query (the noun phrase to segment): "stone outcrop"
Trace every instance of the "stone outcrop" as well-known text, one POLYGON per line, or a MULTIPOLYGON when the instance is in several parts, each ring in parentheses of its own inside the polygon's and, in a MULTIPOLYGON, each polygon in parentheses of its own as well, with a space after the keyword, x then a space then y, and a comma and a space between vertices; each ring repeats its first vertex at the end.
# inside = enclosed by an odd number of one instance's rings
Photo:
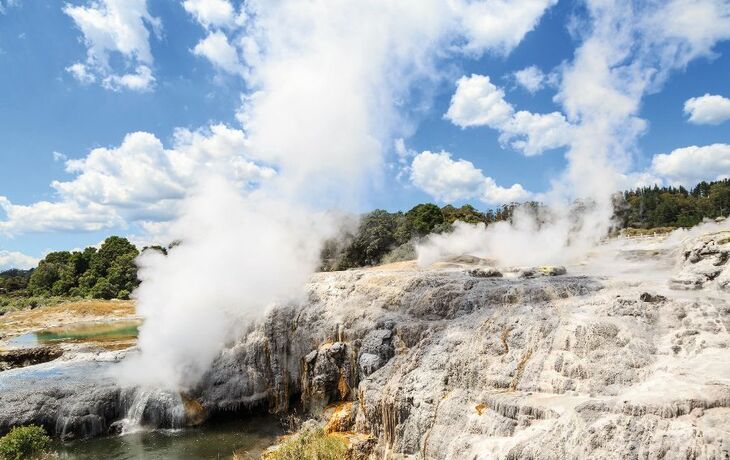
POLYGON ((730 232, 721 232, 703 236, 688 243, 682 253, 680 261, 680 269, 677 275, 672 278, 671 282, 672 288, 689 290, 700 289, 714 281, 722 288, 726 290, 730 287, 730 269, 728 263, 730 259, 730 232))
POLYGON ((13 349, 0 352, 0 371, 33 365, 53 361, 61 356, 63 352, 59 347, 53 346, 37 346, 39 347, 13 349))

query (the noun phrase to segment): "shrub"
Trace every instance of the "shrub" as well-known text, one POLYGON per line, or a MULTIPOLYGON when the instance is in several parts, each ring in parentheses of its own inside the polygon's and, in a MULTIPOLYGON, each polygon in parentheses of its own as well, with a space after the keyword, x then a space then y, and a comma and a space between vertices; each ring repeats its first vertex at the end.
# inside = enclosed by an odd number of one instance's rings
POLYGON ((277 449, 266 456, 267 460, 344 460, 347 456, 347 446, 344 440, 336 434, 326 434, 322 428, 306 428, 299 433, 288 438, 279 445, 277 449))
POLYGON ((381 262, 386 264, 396 262, 414 260, 418 257, 413 242, 408 242, 394 249, 387 254, 383 258, 381 262))
POLYGON ((43 454, 48 447, 51 441, 42 427, 30 425, 29 426, 15 427, 7 434, 0 439, 0 457, 4 460, 20 460, 32 458, 43 454))

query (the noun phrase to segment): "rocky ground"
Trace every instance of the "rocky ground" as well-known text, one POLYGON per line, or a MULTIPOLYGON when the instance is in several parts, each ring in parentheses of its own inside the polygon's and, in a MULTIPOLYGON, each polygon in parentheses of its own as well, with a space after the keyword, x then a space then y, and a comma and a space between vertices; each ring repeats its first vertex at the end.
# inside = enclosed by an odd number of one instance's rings
POLYGON ((585 264, 568 268, 568 275, 557 269, 514 269, 507 271, 457 262, 421 270, 411 264, 317 275, 310 284, 310 301, 302 307, 272 311, 264 325, 251 330, 243 341, 223 354, 199 391, 206 408, 227 409, 265 399, 277 411, 289 410, 296 401, 312 414, 337 401, 354 401, 349 423, 340 423, 342 430, 369 434, 373 440, 365 445, 374 457, 464 458, 727 458, 730 451, 730 362, 728 358, 730 307, 727 278, 730 232, 703 235, 677 234, 657 239, 614 241, 597 250, 585 264))
MULTIPOLYGON (((315 275, 309 285, 309 300, 302 305, 276 308, 264 320, 242 332, 240 340, 221 354, 204 380, 183 399, 196 408, 188 416, 262 406, 278 413, 328 419, 328 430, 347 433, 353 444, 352 457, 395 458, 728 458, 730 454, 730 360, 728 356, 730 313, 730 233, 717 226, 650 239, 614 240, 597 249, 583 264, 562 268, 492 268, 483 261, 467 258, 422 269, 409 262, 370 269, 315 275)), ((19 422, 43 418, 43 424, 63 425, 65 435, 91 435, 105 432, 130 409, 130 396, 110 382, 94 386, 97 395, 70 386, 44 389, 43 398, 27 402, 34 390, 15 388, 0 372, 0 430, 19 422)), ((148 420, 167 410, 162 396, 143 408, 148 420)))

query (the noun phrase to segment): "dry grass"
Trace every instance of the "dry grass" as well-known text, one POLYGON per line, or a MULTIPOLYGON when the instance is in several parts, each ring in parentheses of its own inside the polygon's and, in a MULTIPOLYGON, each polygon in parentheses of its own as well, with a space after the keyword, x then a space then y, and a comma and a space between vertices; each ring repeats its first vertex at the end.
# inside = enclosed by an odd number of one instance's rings
POLYGON ((296 434, 285 437, 275 448, 267 451, 262 458, 266 460, 343 460, 347 458, 348 444, 346 436, 339 433, 326 434, 322 428, 315 429, 306 429, 296 434))
POLYGON ((667 234, 677 229, 674 227, 658 227, 654 228, 650 228, 646 229, 642 228, 626 228, 622 230, 623 236, 632 237, 649 236, 667 234))

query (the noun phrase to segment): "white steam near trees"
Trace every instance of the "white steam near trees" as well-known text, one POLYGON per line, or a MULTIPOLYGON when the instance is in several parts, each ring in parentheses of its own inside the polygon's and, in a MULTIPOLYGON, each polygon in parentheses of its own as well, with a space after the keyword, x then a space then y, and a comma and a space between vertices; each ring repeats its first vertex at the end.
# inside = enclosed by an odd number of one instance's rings
POLYGON ((239 116, 246 135, 246 157, 276 170, 276 174, 254 191, 244 191, 218 174, 197 183, 182 206, 181 216, 172 226, 172 235, 183 241, 165 257, 149 252, 140 259, 142 286, 136 294, 139 311, 146 318, 139 337, 140 354, 124 363, 122 375, 127 382, 181 389, 194 385, 224 344, 241 328, 242 321, 254 318, 276 303, 294 301, 302 295, 304 283, 316 266, 322 241, 334 231, 330 219, 315 215, 323 208, 352 205, 380 172, 384 151, 406 121, 399 105, 416 86, 428 86, 441 77, 435 63, 452 53, 509 52, 536 23, 553 0, 532 0, 479 2, 434 0, 313 2, 253 0, 243 5, 244 21, 212 15, 201 2, 185 1, 185 6, 207 30, 216 27, 217 41, 206 39, 193 50, 224 70, 243 75, 251 91, 245 98, 239 116), (225 53, 215 48, 225 42, 225 53))
MULTIPOLYGON (((628 0, 587 0, 586 33, 571 62, 561 68, 559 91, 555 98, 562 106, 571 128, 567 141, 567 170, 553 182, 551 189, 544 197, 551 209, 548 215, 539 215, 523 210, 515 215, 512 223, 502 222, 488 227, 462 226, 450 236, 433 237, 419 248, 419 262, 426 264, 440 257, 464 253, 486 255, 502 264, 530 264, 567 262, 595 244, 610 228, 613 211, 612 194, 651 174, 630 173, 637 140, 646 128, 646 121, 637 116, 643 96, 659 90, 672 72, 683 68, 693 59, 711 56, 715 43, 730 38, 730 9, 724 0, 680 0, 649 2, 636 2, 628 0), (576 197, 582 200, 578 207, 571 205, 576 197)), ((510 113, 501 93, 487 79, 477 80, 461 79, 447 116, 460 126, 477 124, 502 129, 510 113), (458 94, 467 90, 478 97, 478 102, 463 101, 458 94), (454 103, 472 110, 455 110, 454 103), (489 101, 499 104, 495 111, 489 101)), ((700 152, 693 150, 675 155, 673 159, 681 160, 700 156, 700 152)), ((655 166, 666 169, 671 167, 670 159, 659 158, 655 166)))

